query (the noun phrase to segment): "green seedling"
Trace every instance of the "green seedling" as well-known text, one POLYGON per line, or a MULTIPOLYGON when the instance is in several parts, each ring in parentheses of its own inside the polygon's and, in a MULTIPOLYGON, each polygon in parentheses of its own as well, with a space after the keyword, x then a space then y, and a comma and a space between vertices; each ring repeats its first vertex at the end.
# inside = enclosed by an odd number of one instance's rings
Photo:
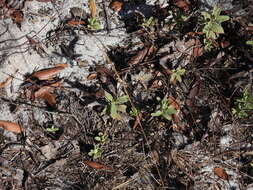
POLYGON ((46 128, 46 130, 47 132, 55 134, 58 130, 59 132, 59 128, 54 126, 53 124, 51 127, 46 128))
POLYGON ((224 22, 229 20, 230 19, 229 16, 224 15, 220 15, 221 11, 221 9, 216 6, 215 6, 211 14, 207 12, 201 12, 202 16, 204 17, 203 24, 204 26, 202 32, 203 32, 205 36, 205 40, 204 42, 207 50, 211 50, 212 46, 210 46, 210 43, 213 41, 211 40, 216 40, 219 36, 220 34, 224 34, 224 30, 221 24, 224 22))
POLYGON ((170 82, 174 83, 172 82, 178 82, 176 81, 181 82, 182 82, 182 77, 184 74, 186 70, 180 67, 176 68, 178 69, 173 69, 172 72, 170 80, 170 82))
POLYGON ((183 24, 191 17, 189 16, 185 16, 183 11, 179 10, 175 11, 170 10, 168 11, 169 15, 169 19, 167 24, 169 24, 172 30, 175 26, 179 27, 183 26, 183 24))
POLYGON ((140 112, 137 108, 133 107, 132 106, 130 113, 131 116, 136 117, 139 113, 140 112))
POLYGON ((125 103, 129 101, 129 100, 128 96, 122 96, 115 98, 109 93, 105 91, 105 96, 107 103, 107 105, 103 111, 103 113, 105 113, 110 114, 110 115, 113 119, 117 119, 120 120, 121 118, 120 112, 121 113, 125 113, 126 111, 127 106, 123 104, 125 103))
POLYGON ((252 52, 253 50, 253 40, 248 40, 247 42, 246 40, 246 45, 250 45, 252 48, 252 52))
POLYGON ((87 154, 90 156, 94 159, 100 158, 101 157, 103 152, 100 146, 100 144, 94 144, 94 148, 90 150, 91 151, 87 154))
POLYGON ((143 20, 143 24, 142 22, 141 26, 147 28, 151 30, 154 29, 155 24, 155 20, 154 17, 149 17, 151 18, 144 18, 143 20))
POLYGON ((97 134, 99 135, 94 138, 98 143, 103 144, 107 142, 108 138, 109 137, 105 134, 101 132, 100 132, 97 134))
POLYGON ((88 18, 88 25, 87 25, 89 29, 96 30, 97 30, 101 29, 101 25, 98 19, 94 17, 95 18, 88 18))
POLYGON ((242 97, 235 100, 235 106, 236 107, 232 108, 232 113, 238 117, 239 118, 245 118, 249 117, 249 113, 252 109, 253 111, 253 98, 251 94, 250 94, 248 89, 246 88, 244 91, 243 95, 242 97))
POLYGON ((162 100, 159 98, 156 99, 159 101, 160 105, 160 109, 157 111, 151 114, 152 116, 156 117, 161 116, 168 120, 172 120, 172 115, 176 113, 177 112, 173 106, 169 105, 169 103, 167 97, 166 95, 162 100))

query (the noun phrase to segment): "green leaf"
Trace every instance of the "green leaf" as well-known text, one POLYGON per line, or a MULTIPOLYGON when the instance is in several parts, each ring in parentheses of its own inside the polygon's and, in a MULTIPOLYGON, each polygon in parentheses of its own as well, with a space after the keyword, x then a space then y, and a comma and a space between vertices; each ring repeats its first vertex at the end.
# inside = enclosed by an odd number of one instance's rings
POLYGON ((211 27, 213 32, 220 34, 223 34, 224 32, 224 31, 221 25, 217 23, 212 23, 212 26, 211 27))
POLYGON ((99 142, 101 141, 101 137, 97 136, 94 138, 94 139, 99 142))
POLYGON ((168 120, 172 120, 172 119, 171 115, 162 114, 163 117, 168 120))
POLYGON ((128 96, 120 96, 122 97, 118 97, 115 102, 117 104, 122 104, 128 102, 129 100, 128 96))
POLYGON ((249 40, 245 42, 247 43, 245 44, 253 46, 253 40, 249 40))
POLYGON ((229 20, 231 18, 228 16, 222 15, 217 18, 216 19, 217 22, 221 23, 229 20))
POLYGON ((105 92, 105 97, 108 102, 113 102, 113 96, 109 93, 106 91, 105 92))
POLYGON ((162 111, 158 111, 154 113, 151 113, 151 116, 158 117, 156 116, 161 116, 162 115, 162 111))
POLYGON ((118 111, 122 112, 123 113, 127 112, 126 111, 127 106, 125 105, 118 105, 118 111))
POLYGON ((116 119, 118 117, 116 104, 112 103, 111 105, 110 114, 113 119, 116 119))
POLYGON ((202 12, 201 13, 205 20, 210 19, 211 19, 211 15, 208 13, 204 11, 202 12))
POLYGON ((176 113, 177 112, 173 106, 169 106, 166 110, 167 111, 164 113, 169 114, 171 115, 176 113))
POLYGON ((216 16, 215 17, 215 19, 217 19, 221 12, 221 9, 219 7, 215 6, 213 9, 212 15, 216 16))

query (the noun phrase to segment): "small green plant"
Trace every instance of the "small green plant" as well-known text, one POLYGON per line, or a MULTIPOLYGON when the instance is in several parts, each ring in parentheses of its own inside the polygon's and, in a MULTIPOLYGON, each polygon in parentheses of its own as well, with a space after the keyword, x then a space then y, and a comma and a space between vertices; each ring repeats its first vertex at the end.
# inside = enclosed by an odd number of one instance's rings
POLYGON ((108 138, 109 137, 105 134, 101 132, 100 132, 97 134, 99 135, 94 138, 98 143, 103 144, 106 142, 107 142, 108 138))
POLYGON ((88 25, 87 25, 89 29, 97 30, 101 29, 101 25, 98 19, 94 17, 90 18, 88 18, 88 25))
POLYGON ((132 106, 130 113, 131 116, 136 117, 139 113, 140 112, 137 108, 133 107, 132 106))
POLYGON ((211 50, 212 48, 211 44, 213 39, 214 40, 216 39, 220 36, 219 35, 224 33, 224 30, 221 24, 224 22, 229 20, 230 19, 229 16, 224 15, 220 15, 221 11, 221 9, 216 6, 213 9, 212 13, 210 15, 209 13, 204 11, 202 12, 201 13, 204 18, 203 24, 204 26, 202 32, 204 33, 205 37, 204 43, 207 50, 211 50))
POLYGON ((123 104, 125 103, 129 101, 129 100, 128 96, 122 96, 115 98, 109 93, 105 91, 105 96, 107 103, 107 105, 103 111, 103 113, 111 114, 109 115, 114 119, 121 119, 120 111, 122 113, 123 113, 127 112, 126 111, 127 106, 123 104))
POLYGON ((239 118, 245 118, 249 117, 249 111, 253 110, 253 98, 251 94, 250 94, 248 89, 246 88, 244 91, 243 95, 242 97, 235 100, 235 106, 236 107, 232 108, 232 113, 238 117, 239 118))
POLYGON ((100 158, 101 157, 103 152, 101 148, 100 144, 94 144, 94 148, 90 150, 91 151, 87 154, 90 156, 94 159, 100 158))
POLYGON ((247 42, 246 40, 246 45, 250 45, 252 48, 252 52, 253 50, 253 40, 248 40, 247 42))
POLYGON ((176 81, 181 82, 182 82, 182 76, 184 75, 185 71, 186 70, 180 67, 176 68, 178 69, 173 69, 172 72, 170 80, 170 82, 175 82, 173 81, 178 82, 176 81))
POLYGON ((183 26, 183 24, 191 17, 189 16, 185 16, 184 12, 180 10, 177 10, 175 11, 170 10, 168 11, 169 15, 169 19, 167 23, 168 24, 169 24, 171 31, 175 26, 179 27, 183 26))
POLYGON ((159 98, 156 99, 158 100, 160 105, 160 109, 157 111, 151 114, 152 116, 156 117, 161 116, 168 120, 172 120, 172 115, 176 113, 176 111, 174 107, 170 105, 169 104, 167 97, 166 95, 162 100, 159 98))
POLYGON ((149 17, 151 18, 144 18, 142 23, 141 26, 147 28, 151 30, 154 29, 155 24, 155 20, 154 17, 149 17))
POLYGON ((46 128, 46 130, 47 132, 55 134, 58 130, 59 132, 59 128, 54 126, 53 124, 51 127, 46 128))

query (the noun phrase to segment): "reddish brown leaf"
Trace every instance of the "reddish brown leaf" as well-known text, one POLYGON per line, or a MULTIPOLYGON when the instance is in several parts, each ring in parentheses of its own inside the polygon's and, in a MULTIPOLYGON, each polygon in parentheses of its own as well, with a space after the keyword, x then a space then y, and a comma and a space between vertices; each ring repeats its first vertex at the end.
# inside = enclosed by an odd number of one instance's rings
POLYGON ((104 165, 97 162, 91 161, 85 161, 84 163, 90 167, 98 170, 110 170, 111 172, 112 168, 104 165))
POLYGON ((193 50, 193 57, 196 58, 202 55, 203 54, 200 40, 198 39, 196 39, 195 42, 195 46, 193 50))
POLYGON ((128 64, 131 65, 135 65, 143 61, 145 57, 149 50, 149 47, 146 47, 140 51, 134 56, 129 60, 128 64))
POLYGON ((0 127, 4 128, 6 130, 16 133, 21 133, 22 131, 22 130, 21 126, 15 123, 7 121, 1 120, 0 121, 0 127))
POLYGON ((39 80, 47 80, 51 78, 55 75, 62 71, 65 67, 61 66, 56 67, 47 69, 45 69, 41 70, 36 72, 32 74, 29 78, 37 78, 39 80))
POLYGON ((123 3, 120 1, 116 1, 118 0, 114 1, 110 3, 110 7, 113 11, 118 12, 122 9, 123 3))
POLYGON ((68 25, 73 26, 80 25, 84 25, 85 23, 85 22, 81 20, 77 20, 73 19, 71 21, 70 19, 67 23, 68 25))
POLYGON ((214 169, 214 173, 219 177, 225 180, 229 180, 229 177, 225 170, 223 168, 215 167, 214 169))
POLYGON ((96 18, 97 10, 96 4, 95 0, 89 0, 89 8, 91 13, 91 17, 94 18, 96 18))
POLYGON ((189 10, 189 6, 190 4, 185 0, 175 0, 174 5, 183 10, 186 12, 189 10))
POLYGON ((50 106, 55 107, 56 103, 56 100, 54 95, 48 92, 47 92, 43 94, 39 97, 45 100, 47 104, 48 103, 50 106))
POLYGON ((109 69, 102 65, 96 65, 96 72, 100 74, 101 75, 108 77, 113 77, 113 72, 109 70, 109 69))
POLYGON ((180 105, 173 96, 169 96, 168 99, 169 105, 173 106, 176 110, 180 110, 180 105))
POLYGON ((23 20, 23 16, 24 16, 23 12, 19 10, 14 10, 10 15, 10 16, 15 24, 20 28, 21 28, 21 24, 23 20))
POLYGON ((87 80, 93 80, 97 78, 97 73, 91 73, 87 76, 87 80))
POLYGON ((43 97, 45 94, 50 93, 54 90, 53 87, 49 86, 44 86, 42 87, 35 92, 34 95, 35 98, 43 97))
POLYGON ((140 126, 140 124, 142 117, 142 113, 141 112, 137 114, 139 115, 136 116, 135 124, 134 122, 133 129, 135 129, 139 124, 140 126))

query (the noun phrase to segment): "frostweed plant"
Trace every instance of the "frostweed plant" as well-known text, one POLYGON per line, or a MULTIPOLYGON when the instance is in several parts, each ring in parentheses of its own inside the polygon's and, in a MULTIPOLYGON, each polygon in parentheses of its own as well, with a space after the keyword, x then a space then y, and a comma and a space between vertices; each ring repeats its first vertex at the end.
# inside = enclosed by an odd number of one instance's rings
POLYGON ((159 110, 151 114, 151 116, 152 116, 156 117, 161 116, 166 119, 168 120, 172 120, 172 115, 176 113, 177 112, 173 106, 169 105, 168 99, 166 95, 162 100, 159 98, 156 99, 159 101, 160 106, 159 110))
POLYGON ((201 13, 204 18, 203 23, 204 26, 202 32, 204 33, 205 37, 204 42, 205 44, 205 48, 210 51, 212 48, 212 40, 216 40, 218 38, 220 34, 224 34, 224 30, 221 24, 224 22, 229 20, 230 19, 229 16, 224 15, 220 15, 221 11, 221 9, 216 6, 215 6, 211 14, 207 12, 204 11, 202 12, 201 13))
POLYGON ((249 117, 249 112, 253 110, 253 97, 250 93, 248 89, 246 88, 244 91, 243 96, 241 98, 237 98, 235 101, 235 106, 236 107, 232 108, 232 113, 238 117, 239 118, 245 118, 249 117))

